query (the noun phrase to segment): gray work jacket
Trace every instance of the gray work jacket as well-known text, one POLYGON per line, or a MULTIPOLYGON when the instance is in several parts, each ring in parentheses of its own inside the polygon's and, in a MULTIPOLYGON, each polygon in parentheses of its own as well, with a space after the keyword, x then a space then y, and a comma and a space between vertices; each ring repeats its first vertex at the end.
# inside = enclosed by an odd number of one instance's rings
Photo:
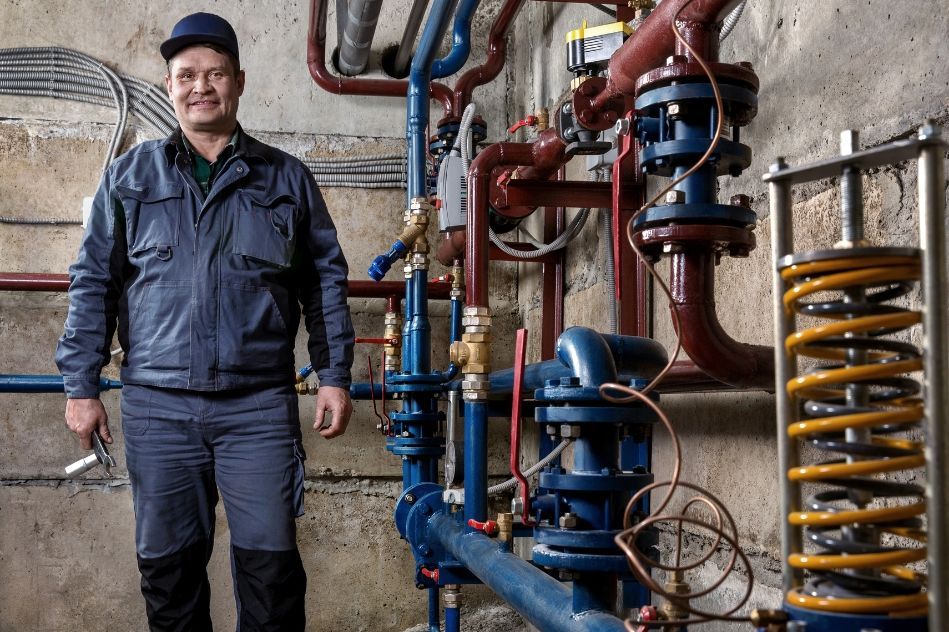
POLYGON ((114 161, 101 181, 76 263, 70 268, 69 311, 55 357, 69 398, 97 397, 100 369, 110 360, 110 344, 117 325, 119 342, 125 353, 120 374, 123 382, 173 388, 210 391, 293 382, 294 342, 302 311, 309 334, 309 356, 322 385, 349 387, 354 334, 347 302, 347 267, 333 224, 314 179, 300 161, 241 132, 235 152, 220 169, 206 198, 192 175, 191 163, 179 132, 164 140, 144 142, 114 161))

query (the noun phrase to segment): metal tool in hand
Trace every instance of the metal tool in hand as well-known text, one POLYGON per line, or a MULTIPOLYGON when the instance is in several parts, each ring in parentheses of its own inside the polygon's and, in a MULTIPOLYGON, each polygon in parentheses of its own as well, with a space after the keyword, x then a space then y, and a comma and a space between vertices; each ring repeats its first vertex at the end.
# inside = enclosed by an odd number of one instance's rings
POLYGON ((65 473, 68 478, 74 478, 96 467, 101 464, 104 468, 107 476, 111 477, 111 468, 116 466, 116 461, 110 454, 97 432, 93 432, 91 436, 93 447, 93 453, 65 467, 65 473))

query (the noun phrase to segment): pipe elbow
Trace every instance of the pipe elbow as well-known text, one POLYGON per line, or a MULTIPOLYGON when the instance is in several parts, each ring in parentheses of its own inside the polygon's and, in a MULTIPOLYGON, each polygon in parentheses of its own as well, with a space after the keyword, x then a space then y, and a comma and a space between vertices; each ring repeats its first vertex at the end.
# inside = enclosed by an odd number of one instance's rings
POLYGON ((589 328, 583 327, 570 327, 559 336, 556 349, 557 357, 564 365, 573 370, 575 376, 580 379, 581 387, 598 387, 603 383, 616 381, 617 377, 616 367, 610 347, 602 335, 589 328))

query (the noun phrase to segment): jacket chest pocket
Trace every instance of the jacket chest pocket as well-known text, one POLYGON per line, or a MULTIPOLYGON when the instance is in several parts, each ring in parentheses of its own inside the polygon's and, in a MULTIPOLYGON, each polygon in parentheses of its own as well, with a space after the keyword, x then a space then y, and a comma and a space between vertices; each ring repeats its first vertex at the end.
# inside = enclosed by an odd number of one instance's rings
POLYGON ((282 268, 290 268, 294 251, 298 201, 290 195, 267 195, 241 190, 239 197, 233 241, 233 253, 254 260, 282 268))
POLYGON ((167 184, 163 185, 147 185, 140 187, 119 185, 115 187, 124 209, 129 256, 154 248, 163 251, 178 245, 178 240, 183 190, 182 185, 167 184))

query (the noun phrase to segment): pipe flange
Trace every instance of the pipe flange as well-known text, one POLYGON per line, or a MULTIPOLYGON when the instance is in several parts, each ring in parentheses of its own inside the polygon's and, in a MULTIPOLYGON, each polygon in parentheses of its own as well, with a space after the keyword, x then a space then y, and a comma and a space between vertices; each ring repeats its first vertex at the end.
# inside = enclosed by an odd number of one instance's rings
POLYGON ((751 228, 722 225, 687 224, 647 228, 634 233, 633 240, 649 260, 658 260, 664 254, 672 254, 690 249, 700 248, 713 250, 718 256, 725 255, 740 258, 747 257, 756 245, 756 240, 751 228))
MULTIPOLYGON (((656 68, 642 75, 636 82, 636 95, 656 87, 670 85, 676 81, 697 80, 707 80, 707 76, 701 66, 696 62, 683 61, 681 56, 673 56, 674 63, 656 68)), ((717 62, 706 62, 709 68, 719 83, 739 84, 752 90, 757 93, 759 89, 759 79, 749 65, 717 62)))
POLYGON ((595 99, 607 89, 608 80, 604 77, 590 77, 579 85, 572 95, 571 102, 572 114, 584 128, 595 131, 601 131, 611 128, 625 112, 625 99, 624 95, 618 95, 607 100, 605 106, 599 109, 594 104, 595 99))

